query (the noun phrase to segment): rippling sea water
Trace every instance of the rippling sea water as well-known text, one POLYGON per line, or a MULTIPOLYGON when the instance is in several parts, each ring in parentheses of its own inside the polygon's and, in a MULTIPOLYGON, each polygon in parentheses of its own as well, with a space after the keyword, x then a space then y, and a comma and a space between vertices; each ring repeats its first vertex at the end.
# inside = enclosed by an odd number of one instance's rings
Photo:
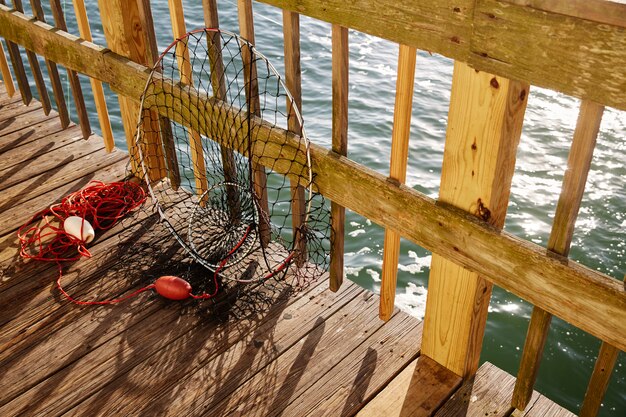
MULTIPOLYGON (((530 94, 511 192, 511 196, 505 228, 508 232, 543 246, 547 244, 580 101, 554 92, 533 87, 530 94)), ((626 113, 609 108, 605 112, 584 198, 577 223, 570 256, 585 265, 621 280, 626 272, 626 113)), ((398 49, 398 45, 351 30, 350 39, 349 158, 385 174, 388 174, 398 49)), ((407 179, 409 185, 433 198, 438 196, 452 74, 452 61, 441 56, 418 52, 407 179)), ((600 343, 594 338, 556 318, 552 324, 536 389, 576 413, 579 409, 600 343)), ((301 17, 303 114, 307 131, 312 142, 329 147, 331 138, 331 48, 330 25, 313 19, 301 17)), ((494 288, 481 360, 491 362, 513 374, 517 372, 532 306, 506 291, 494 288)), ((373 291, 379 291, 384 229, 352 212, 347 212, 345 274, 348 278, 373 291)), ((429 252, 408 241, 402 241, 396 302, 400 308, 418 317, 423 317, 431 256, 429 252)), ((256 46, 283 74, 282 14, 280 10, 255 2, 256 46)), ((626 414, 626 358, 621 352, 600 415, 622 417, 626 414)), ((167 1, 153 1, 152 5, 160 50, 172 41, 167 1)), ((235 0, 223 0, 219 2, 221 28, 239 32, 235 0)), ((126 148, 116 96, 107 88, 109 108, 118 147, 126 148)), ((184 1, 188 30, 204 27, 201 0, 184 1)), ((106 45, 99 21, 97 0, 86 0, 95 43, 106 45)), ((78 33, 69 1, 65 1, 70 32, 78 33)), ((94 108, 88 81, 83 77, 82 81, 89 108, 94 108)), ((98 131, 96 112, 92 111, 92 126, 98 131)))

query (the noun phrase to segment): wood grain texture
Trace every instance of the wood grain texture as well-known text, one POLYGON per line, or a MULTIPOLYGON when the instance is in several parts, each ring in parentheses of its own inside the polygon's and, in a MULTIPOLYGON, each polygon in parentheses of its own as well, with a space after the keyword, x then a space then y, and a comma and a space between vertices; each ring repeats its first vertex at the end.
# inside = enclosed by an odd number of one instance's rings
POLYGON ((9 69, 7 58, 4 49, 4 47, 0 41, 0 73, 2 74, 3 82, 5 88, 9 97, 13 97, 15 93, 15 86, 12 75, 9 69))
MULTIPOLYGON (((450 106, 439 197, 440 202, 450 204, 468 212, 498 228, 503 227, 515 164, 515 156, 520 136, 529 88, 526 84, 497 77, 491 74, 476 71, 468 66, 457 61, 454 68, 450 106)), ((433 253, 424 324, 424 340, 421 353, 430 357, 464 378, 472 375, 477 369, 491 291, 491 286, 481 277, 433 253)))
MULTIPOLYGON (((622 283, 612 278, 557 255, 547 256, 545 249, 494 228, 472 215, 431 199, 408 187, 390 184, 385 176, 312 143, 311 152, 317 188, 323 195, 385 227, 400 231, 401 235, 425 248, 484 276, 497 285, 558 316, 585 331, 622 349, 626 349, 626 328, 622 325, 626 320, 626 292, 622 283)), ((112 88, 138 100, 146 81, 146 68, 71 35, 59 32, 42 23, 31 23, 21 15, 11 12, 4 6, 0 6, 0 34, 11 41, 26 45, 54 61, 111 84, 112 88)), ((287 132, 265 125, 261 120, 253 120, 252 127, 258 130, 259 149, 274 162, 281 151, 292 157, 302 153, 298 146, 299 140, 287 132)), ((181 101, 207 104, 201 112, 223 111, 227 114, 213 115, 212 120, 226 117, 232 122, 237 116, 221 105, 212 106, 215 99, 195 96, 164 82, 164 89, 174 89, 181 101)), ((203 121, 187 116, 194 128, 201 132, 209 132, 203 121)), ((275 170, 289 175, 289 164, 276 164, 275 170)), ((154 101, 163 100, 162 96, 156 95, 154 101)), ((185 123, 181 117, 175 121, 185 123)), ((190 106, 189 111, 199 110, 190 106)))
MULTIPOLYGON (((352 4, 339 0, 320 2, 313 0, 261 0, 262 2, 399 43, 434 52, 469 64, 474 68, 506 78, 519 80, 621 109, 626 111, 626 38, 623 34, 623 15, 623 5, 617 4, 605 8, 595 7, 595 13, 563 14, 563 10, 540 10, 527 4, 525 0, 502 2, 496 0, 428 1, 398 3, 393 0, 368 0, 352 4)), ((574 9, 587 0, 576 0, 574 9)), ((601 1, 595 0, 588 5, 590 9, 601 1)), ((564 1, 554 0, 546 3, 571 3, 564 1)))
MULTIPOLYGON (((68 68, 67 72, 76 111, 79 121, 79 125, 83 134, 83 139, 88 139, 91 135, 91 128, 88 113, 85 104, 81 84, 77 72, 68 68)), ((63 31, 67 32, 67 25, 65 19, 63 8, 59 0, 50 0, 50 5, 55 21, 55 26, 63 31)))
POLYGON ((616 26, 620 26, 626 28, 626 3, 622 0, 503 0, 503 2, 529 7, 535 9, 564 15, 616 26))
MULTIPOLYGON (((45 61, 48 71, 49 78, 52 85, 53 93, 59 116, 61 123, 64 128, 70 125, 70 119, 59 74, 58 69, 55 63, 45 58, 45 61)), ((43 9, 41 5, 41 0, 30 0, 31 7, 34 15, 37 20, 44 22, 46 21, 43 9)))
MULTIPOLYGON (((90 82, 102 136, 106 148, 109 152, 113 150, 115 146, 107 105, 102 84, 100 81, 90 77, 90 82)), ((85 5, 83 0, 73 0, 73 5, 79 31, 80 37, 92 43, 92 38, 91 31, 85 5)))
POLYGON ((520 363, 517 380, 515 385, 511 402, 511 406, 519 410, 525 410, 530 401, 538 373, 553 314, 551 314, 540 308, 534 306, 531 316, 520 363))
MULTIPOLYGON (((565 256, 568 255, 576 221, 583 196, 604 109, 604 106, 586 100, 581 102, 580 110, 563 180, 562 187, 547 247, 549 251, 565 256)), ((524 410, 530 399, 539 368, 551 320, 551 315, 538 307, 534 307, 532 313, 521 361, 517 380, 512 401, 512 405, 520 410, 524 410)))
MULTIPOLYGON (((349 83, 349 42, 348 29, 336 24, 332 24, 332 39, 332 150, 339 155, 347 156, 348 140, 348 105, 349 83)), ((345 237, 345 208, 332 200, 331 205, 331 256, 329 270, 329 286, 332 291, 337 291, 341 286, 343 281, 344 267, 345 237)))
POLYGON ((579 415, 579 417, 595 417, 600 409, 604 395, 609 384, 610 379, 620 350, 609 344, 604 342, 601 345, 597 360, 590 380, 579 415))
MULTIPOLYGON (((133 61, 150 67, 153 63, 150 59, 148 43, 139 5, 139 0, 100 0, 98 3, 104 32, 108 47, 113 51, 133 61)), ((143 88, 134 101, 122 95, 118 95, 119 104, 125 133, 127 146, 131 155, 131 168, 134 173, 140 173, 139 163, 140 159, 135 139, 139 117, 139 107, 137 100, 143 92, 143 88)), ((161 139, 158 132, 152 131, 146 133, 142 141, 143 151, 147 161, 149 177, 153 182, 165 177, 165 163, 162 152, 161 139)), ((146 110, 142 116, 142 120, 158 120, 157 116, 146 110)))
POLYGON ((381 416, 392 417, 429 417, 446 402, 461 384, 462 379, 451 371, 426 356, 421 356, 408 366, 395 378, 373 399, 356 415, 360 417, 377 417, 381 416))
POLYGON ((486 361, 479 369, 475 377, 465 382, 457 392, 433 416, 438 417, 487 417, 574 417, 573 414, 536 392, 533 393, 531 404, 527 412, 520 413, 510 408, 509 401, 515 380, 514 377, 486 361))
MULTIPOLYGON (((390 170, 390 178, 400 184, 404 184, 406 177, 413 97, 416 59, 416 49, 405 45, 400 45, 399 52, 393 127, 392 134, 390 170)), ((397 282, 397 272, 400 249, 400 233, 386 228, 384 236, 384 246, 382 268, 381 294, 379 316, 383 320, 388 321, 394 308, 395 295, 397 282)))
POLYGON ((32 100, 32 94, 25 71, 23 63, 18 46, 14 43, 6 40, 8 53, 13 67, 13 71, 15 75, 22 100, 24 104, 28 105, 32 100))
MULTIPOLYGON (((190 151, 193 169, 196 194, 203 196, 208 189, 207 171, 202 143, 202 139, 199 132, 195 130, 190 130, 187 134, 189 137, 190 151)), ((177 57, 181 83, 191 86, 194 85, 190 58, 187 46, 187 40, 183 40, 176 45, 175 53, 177 57)), ((187 34, 182 0, 168 0, 168 3, 174 39, 182 38, 187 34)))
MULTIPOLYGON (((245 91, 248 108, 248 112, 259 116, 260 112, 259 91, 256 62, 252 62, 252 53, 249 46, 243 45, 241 50, 245 87, 245 91)), ((254 190, 260 209, 265 213, 269 213, 267 189, 267 178, 264 167, 260 164, 257 156, 253 153, 251 157, 253 173, 254 190)), ((255 43, 255 37, 252 0, 237 0, 239 27, 241 36, 253 46, 255 43)), ((269 220, 264 216, 260 216, 259 225, 259 231, 261 239, 261 243, 265 246, 269 243, 271 236, 271 231, 269 220)))
MULTIPOLYGON (((302 112, 301 72, 300 55, 300 20, 298 14, 288 11, 283 11, 283 26, 285 69, 285 84, 293 98, 286 98, 286 103, 288 119, 287 124, 288 130, 298 135, 302 135, 301 125, 297 116, 296 111, 302 112)), ((295 257, 297 265, 302 266, 307 260, 308 255, 306 238, 303 232, 306 225, 306 206, 305 189, 295 181, 290 181, 291 193, 291 206, 292 228, 294 232, 294 243, 295 257)))

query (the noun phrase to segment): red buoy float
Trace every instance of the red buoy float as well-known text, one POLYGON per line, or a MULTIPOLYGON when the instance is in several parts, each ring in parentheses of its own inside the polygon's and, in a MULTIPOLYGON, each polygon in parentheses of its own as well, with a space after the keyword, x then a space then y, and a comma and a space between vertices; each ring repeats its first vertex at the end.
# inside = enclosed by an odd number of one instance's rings
POLYGON ((192 286, 185 280, 175 276, 161 276, 155 282, 155 290, 163 297, 173 300, 183 300, 191 296, 192 286))

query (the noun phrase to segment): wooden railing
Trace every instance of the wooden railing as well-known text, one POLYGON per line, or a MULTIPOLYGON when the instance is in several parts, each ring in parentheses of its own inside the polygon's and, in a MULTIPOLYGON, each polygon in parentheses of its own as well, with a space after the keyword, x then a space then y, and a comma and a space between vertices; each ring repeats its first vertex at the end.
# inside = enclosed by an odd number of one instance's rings
MULTIPOLYGON (((585 417, 596 414, 619 350, 626 350, 626 292, 621 282, 569 260, 567 256, 605 104, 626 111, 626 5, 614 1, 484 0, 397 2, 393 0, 367 0, 354 7, 343 1, 261 1, 283 8, 287 81, 298 100, 300 88, 298 12, 333 23, 333 124, 332 151, 312 144, 313 169, 319 191, 333 201, 333 233, 330 287, 336 291, 342 283, 344 206, 386 227, 380 318, 387 319, 394 300, 399 236, 403 236, 433 252, 423 338, 422 352, 461 376, 470 377, 477 369, 492 284, 498 285, 535 305, 511 406, 521 410, 529 403, 552 314, 603 340, 598 359, 581 412, 585 417), (547 249, 502 232, 530 84, 551 88, 583 99, 548 247, 547 249), (345 157, 347 149, 348 27, 401 43, 390 174, 388 178, 345 157), (439 200, 433 200, 402 184, 405 177, 416 47, 456 58, 439 200)), ((5 38, 22 97, 27 101, 31 97, 16 43, 54 63, 91 77, 95 95, 101 80, 118 93, 128 141, 133 139, 138 101, 157 53, 149 0, 100 0, 100 8, 109 50, 88 42, 88 26, 82 0, 74 1, 84 40, 49 26, 39 11, 36 21, 0 4, 0 36, 5 38)), ((215 117, 187 117, 191 131, 202 134, 211 130, 214 124, 241 117, 221 101, 221 96, 205 97, 164 80, 162 88, 173 92, 182 109, 215 117)), ((299 158, 297 129, 280 130, 254 117, 251 124, 260 143, 253 148, 261 160, 275 160, 280 151, 283 158, 299 158)), ((244 36, 253 39, 252 3, 248 0, 239 0, 240 24, 244 36)), ((203 0, 206 25, 218 26, 216 0, 203 0)), ((169 1, 175 27, 185 25, 181 1, 169 1)), ((0 49, 0 69, 9 92, 13 85, 4 52, 0 49)), ((290 177, 290 164, 273 164, 276 170, 290 177)), ((297 175, 292 176, 294 194, 301 190, 297 175)), ((101 125, 107 109, 98 101, 101 125)), ((243 134, 240 149, 228 150, 242 152, 248 147, 243 134)), ((161 115, 180 123, 185 121, 165 112, 161 115)), ((158 104, 158 93, 149 98, 158 104)))

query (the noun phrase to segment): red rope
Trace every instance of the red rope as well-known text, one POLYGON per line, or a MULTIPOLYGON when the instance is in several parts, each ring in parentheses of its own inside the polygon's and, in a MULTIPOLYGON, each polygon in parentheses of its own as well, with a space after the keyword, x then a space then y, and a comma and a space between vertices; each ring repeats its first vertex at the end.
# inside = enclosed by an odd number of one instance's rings
MULTIPOLYGON (((114 226, 120 219, 143 204, 147 197, 141 186, 130 182, 115 182, 106 184, 99 181, 92 181, 83 189, 68 195, 59 203, 51 206, 35 214, 30 220, 20 227, 17 233, 20 245, 20 256, 24 258, 57 263, 59 271, 56 283, 59 290, 69 301, 81 305, 98 305, 118 303, 149 289, 153 288, 154 284, 140 289, 124 297, 110 300, 85 302, 72 298, 61 286, 62 273, 61 261, 75 261, 83 257, 91 257, 91 253, 87 249, 83 240, 65 232, 63 226, 64 220, 71 216, 77 216, 89 222, 96 231, 106 230, 114 226), (58 222, 59 226, 54 225, 58 222)), ((79 235, 83 235, 84 221, 79 235)))

